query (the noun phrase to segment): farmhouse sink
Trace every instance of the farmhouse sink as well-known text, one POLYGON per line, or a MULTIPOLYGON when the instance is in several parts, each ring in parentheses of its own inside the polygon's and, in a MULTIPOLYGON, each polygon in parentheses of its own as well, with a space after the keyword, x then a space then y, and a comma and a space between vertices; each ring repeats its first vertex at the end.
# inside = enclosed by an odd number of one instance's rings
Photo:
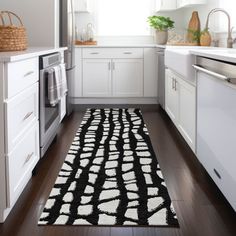
POLYGON ((191 82, 195 83, 195 74, 194 70, 192 66, 195 62, 195 56, 191 54, 190 53, 191 47, 187 47, 189 48, 167 48, 165 52, 165 66, 173 70, 183 77, 191 82))

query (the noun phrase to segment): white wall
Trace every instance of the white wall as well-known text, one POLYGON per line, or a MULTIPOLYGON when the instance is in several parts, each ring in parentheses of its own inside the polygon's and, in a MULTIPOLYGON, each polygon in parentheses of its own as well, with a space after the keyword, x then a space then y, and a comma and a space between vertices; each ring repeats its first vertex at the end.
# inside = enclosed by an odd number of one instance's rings
POLYGON ((59 30, 58 28, 59 24, 58 17, 59 11, 58 13, 59 7, 58 8, 59 1, 57 0, 0 0, 0 10, 8 10, 13 12, 20 16, 27 30, 28 40, 29 46, 41 46, 54 47, 59 46, 59 30))

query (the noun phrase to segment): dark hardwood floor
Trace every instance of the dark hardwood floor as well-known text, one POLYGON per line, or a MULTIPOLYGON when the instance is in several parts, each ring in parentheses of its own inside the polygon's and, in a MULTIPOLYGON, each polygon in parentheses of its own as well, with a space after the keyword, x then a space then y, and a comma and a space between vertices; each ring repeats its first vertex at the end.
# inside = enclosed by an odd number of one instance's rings
POLYGON ((83 116, 83 112, 77 112, 65 120, 59 132, 57 140, 51 147, 44 158, 38 166, 37 173, 31 180, 4 224, 0 224, 0 236, 13 236, 17 235, 22 236, 74 236, 152 236, 156 235, 161 236, 225 236, 236 235, 236 214, 226 201, 223 196, 199 163, 192 152, 183 140, 165 113, 160 109, 155 110, 143 109, 143 115, 149 130, 153 146, 155 150, 172 200, 180 223, 180 228, 138 227, 96 227, 92 226, 88 227, 76 226, 38 226, 37 223, 46 201, 72 141, 81 121, 83 116))

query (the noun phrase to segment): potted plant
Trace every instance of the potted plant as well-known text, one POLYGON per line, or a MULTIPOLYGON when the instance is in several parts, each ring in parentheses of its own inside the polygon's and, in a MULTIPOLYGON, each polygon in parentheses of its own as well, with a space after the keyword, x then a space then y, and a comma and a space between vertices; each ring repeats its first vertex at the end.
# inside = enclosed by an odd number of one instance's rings
POLYGON ((158 44, 163 45, 167 43, 168 39, 168 30, 173 28, 174 26, 174 21, 172 21, 169 17, 159 16, 153 15, 155 16, 152 16, 148 17, 148 21, 151 27, 155 29, 156 29, 156 39, 158 44))

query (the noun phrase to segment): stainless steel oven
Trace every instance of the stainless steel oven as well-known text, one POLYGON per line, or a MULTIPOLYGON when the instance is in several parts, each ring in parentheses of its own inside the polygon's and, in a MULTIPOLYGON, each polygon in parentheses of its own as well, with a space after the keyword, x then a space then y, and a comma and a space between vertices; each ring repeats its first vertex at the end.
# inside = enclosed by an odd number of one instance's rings
POLYGON ((58 103, 53 106, 51 106, 49 101, 48 98, 48 73, 49 69, 61 63, 61 57, 60 53, 56 53, 52 54, 41 56, 39 60, 40 64, 40 87, 39 85, 40 91, 39 90, 40 98, 40 153, 41 157, 43 157, 48 148, 54 139, 56 137, 58 128, 60 123, 60 110, 59 103, 58 103))

